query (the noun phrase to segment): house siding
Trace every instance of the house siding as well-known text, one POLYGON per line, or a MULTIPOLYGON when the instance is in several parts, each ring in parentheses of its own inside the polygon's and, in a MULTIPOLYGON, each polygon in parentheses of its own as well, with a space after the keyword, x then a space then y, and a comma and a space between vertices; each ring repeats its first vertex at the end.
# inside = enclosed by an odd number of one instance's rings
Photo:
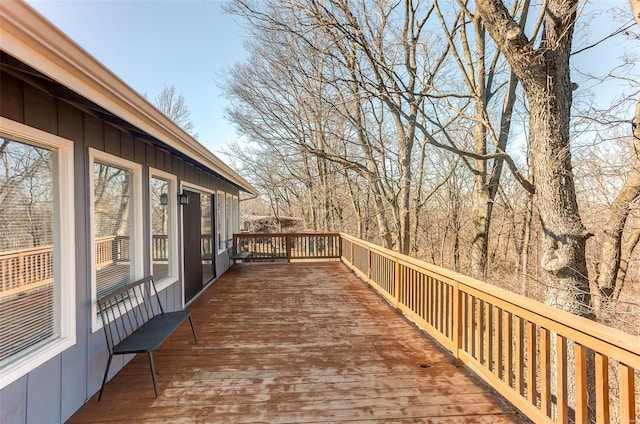
MULTIPOLYGON (((74 142, 75 225, 76 269, 76 344, 32 371, 0 390, 0 423, 13 423, 64 422, 100 388, 107 357, 106 346, 102 330, 91 333, 91 292, 90 235, 89 196, 91 172, 89 168, 89 147, 142 164, 144 185, 146 189, 150 166, 176 175, 179 182, 194 184, 213 191, 222 190, 237 196, 240 192, 237 187, 151 137, 143 139, 103 120, 89 108, 73 105, 46 92, 46 86, 37 86, 3 71, 0 77, 0 115, 4 117, 59 136, 74 142)), ((182 309, 182 284, 181 279, 167 288, 160 294, 168 310, 182 309)), ((150 251, 148 226, 149 206, 148 196, 143 194, 143 212, 145 217, 144 240, 145 253, 150 251)), ((113 358, 110 378, 120 370, 133 356, 113 358)), ((220 274, 228 269, 229 261, 226 254, 216 256, 215 270, 220 274)), ((149 254, 144 254, 146 274, 150 269, 149 254)), ((178 260, 182 262, 181 245, 178 260)))

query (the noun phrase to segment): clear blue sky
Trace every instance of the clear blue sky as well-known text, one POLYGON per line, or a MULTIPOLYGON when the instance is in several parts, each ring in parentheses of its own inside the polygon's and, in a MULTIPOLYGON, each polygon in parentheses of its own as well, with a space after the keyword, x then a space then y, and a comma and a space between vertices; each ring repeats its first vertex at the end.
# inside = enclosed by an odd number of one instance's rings
MULTIPOLYGON (((27 0, 37 10, 139 93, 147 93, 152 100, 162 89, 164 84, 173 85, 185 97, 200 142, 215 153, 226 159, 220 152, 227 142, 237 139, 234 129, 222 116, 226 101, 222 96, 216 82, 225 70, 248 57, 243 45, 244 31, 233 16, 222 13, 223 0, 27 0)), ((581 16, 574 38, 574 50, 600 39, 622 23, 612 17, 616 14, 627 21, 632 17, 627 0, 590 0, 580 12, 581 16)), ((624 53, 637 54, 637 40, 619 36, 574 57, 577 67, 583 71, 605 76, 624 53)), ((600 104, 607 104, 629 89, 628 83, 612 81, 597 85, 575 72, 572 77, 583 88, 596 90, 600 104)), ((637 73, 625 77, 638 80, 637 73)))
POLYGON ((248 56, 243 46, 243 29, 234 21, 234 17, 222 13, 223 0, 144 1, 44 0, 28 0, 28 3, 140 94, 146 92, 151 100, 161 91, 164 85, 175 85, 178 92, 182 93, 191 112, 191 117, 200 142, 217 155, 226 142, 236 139, 234 128, 222 117, 226 102, 216 84, 220 74, 235 63, 243 61, 248 56))

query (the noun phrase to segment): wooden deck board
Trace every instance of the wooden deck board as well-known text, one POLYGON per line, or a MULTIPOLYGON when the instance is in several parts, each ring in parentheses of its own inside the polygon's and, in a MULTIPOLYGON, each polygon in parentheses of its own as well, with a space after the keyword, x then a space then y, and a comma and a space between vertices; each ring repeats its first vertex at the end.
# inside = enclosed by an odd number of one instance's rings
POLYGON ((336 262, 284 264, 254 264, 232 268, 191 305, 199 344, 194 345, 188 324, 177 330, 154 355, 159 395, 155 399, 146 356, 138 356, 106 385, 102 401, 98 403, 95 396, 70 419, 70 423, 109 422, 134 422, 297 423, 392 422, 397 423, 442 422, 513 423, 522 421, 512 408, 491 392, 466 370, 453 366, 449 355, 415 329, 341 264, 336 262))

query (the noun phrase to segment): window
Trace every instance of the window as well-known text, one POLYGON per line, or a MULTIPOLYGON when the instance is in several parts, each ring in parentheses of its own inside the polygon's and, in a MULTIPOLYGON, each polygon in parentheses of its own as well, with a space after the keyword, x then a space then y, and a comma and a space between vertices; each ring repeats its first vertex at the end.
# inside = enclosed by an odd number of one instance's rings
POLYGON ((233 212, 234 210, 233 219, 233 224, 234 222, 233 229, 234 227, 233 232, 237 234, 238 233, 240 233, 240 217, 239 200, 238 196, 233 196, 233 212))
POLYGON ((71 346, 75 343, 75 247, 73 189, 73 142, 4 118, 0 118, 0 389, 71 346))
POLYGON ((200 196, 201 226, 201 255, 203 279, 203 286, 214 277, 213 259, 213 248, 214 250, 212 234, 213 229, 212 224, 212 194, 202 192, 200 196))
POLYGON ((218 253, 222 253, 226 248, 226 242, 225 238, 226 234, 225 221, 226 221, 225 202, 225 193, 219 190, 216 194, 216 220, 218 243, 218 253))
POLYGON ((159 290, 164 288, 177 280, 177 250, 177 180, 175 176, 161 171, 150 168, 150 215, 151 253, 152 274, 159 290))
POLYGON ((227 243, 226 247, 231 247, 233 239, 234 223, 233 216, 234 212, 232 196, 229 192, 226 196, 226 231, 227 229, 226 239, 227 243))
POLYGON ((93 330, 97 330, 101 324, 97 318, 96 299, 118 287, 142 277, 143 271, 142 214, 141 165, 131 162, 90 148, 91 183, 91 218, 92 262, 93 330))

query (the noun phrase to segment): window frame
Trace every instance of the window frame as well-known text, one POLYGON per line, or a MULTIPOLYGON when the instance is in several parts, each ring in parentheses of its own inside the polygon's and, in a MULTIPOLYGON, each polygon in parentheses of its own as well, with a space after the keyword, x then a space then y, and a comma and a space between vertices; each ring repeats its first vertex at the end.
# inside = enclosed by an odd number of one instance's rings
MULTIPOLYGON (((225 192, 221 190, 216 190, 216 200, 218 203, 216 206, 216 220, 218 220, 220 226, 219 229, 219 233, 216 234, 217 238, 217 254, 220 255, 224 253, 227 249, 227 245, 226 238, 227 234, 226 227, 226 197, 225 192), (220 214, 218 217, 217 211, 220 210, 220 214)), ((218 231, 218 228, 215 229, 218 231)))
POLYGON ((227 206, 226 209, 226 217, 225 215, 226 223, 226 245, 227 249, 233 247, 234 219, 234 212, 233 197, 232 193, 226 193, 225 201, 227 206))
POLYGON ((177 175, 172 174, 149 166, 149 247, 150 272, 153 273, 153 242, 152 219, 152 187, 151 183, 153 176, 169 181, 168 194, 168 205, 170 213, 169 220, 169 241, 168 245, 169 253, 169 265, 168 275, 162 279, 155 282, 157 290, 160 291, 170 286, 179 280, 178 247, 178 203, 177 199, 178 187, 177 175))
POLYGON ((12 365, 0 370, 0 390, 76 344, 76 311, 75 232, 74 177, 74 142, 58 136, 0 116, 0 135, 19 142, 52 150, 54 202, 53 207, 53 246, 61 252, 73 252, 69 254, 54 255, 54 280, 59 282, 60 297, 59 314, 53 318, 60 321, 60 334, 58 338, 41 345, 10 363, 12 365))
POLYGON ((232 198, 234 214, 232 218, 233 226, 233 233, 240 233, 240 205, 239 196, 233 194, 232 198))
POLYGON ((142 165, 93 148, 89 148, 89 216, 90 226, 89 242, 91 246, 89 264, 91 271, 91 327, 93 334, 104 326, 98 312, 97 303, 97 277, 95 261, 96 257, 96 250, 95 193, 95 161, 108 165, 112 165, 130 171, 132 175, 132 182, 130 204, 133 208, 131 215, 131 230, 129 241, 130 245, 129 250, 130 259, 133 263, 133 276, 130 281, 142 278, 144 273, 143 210, 142 165))

